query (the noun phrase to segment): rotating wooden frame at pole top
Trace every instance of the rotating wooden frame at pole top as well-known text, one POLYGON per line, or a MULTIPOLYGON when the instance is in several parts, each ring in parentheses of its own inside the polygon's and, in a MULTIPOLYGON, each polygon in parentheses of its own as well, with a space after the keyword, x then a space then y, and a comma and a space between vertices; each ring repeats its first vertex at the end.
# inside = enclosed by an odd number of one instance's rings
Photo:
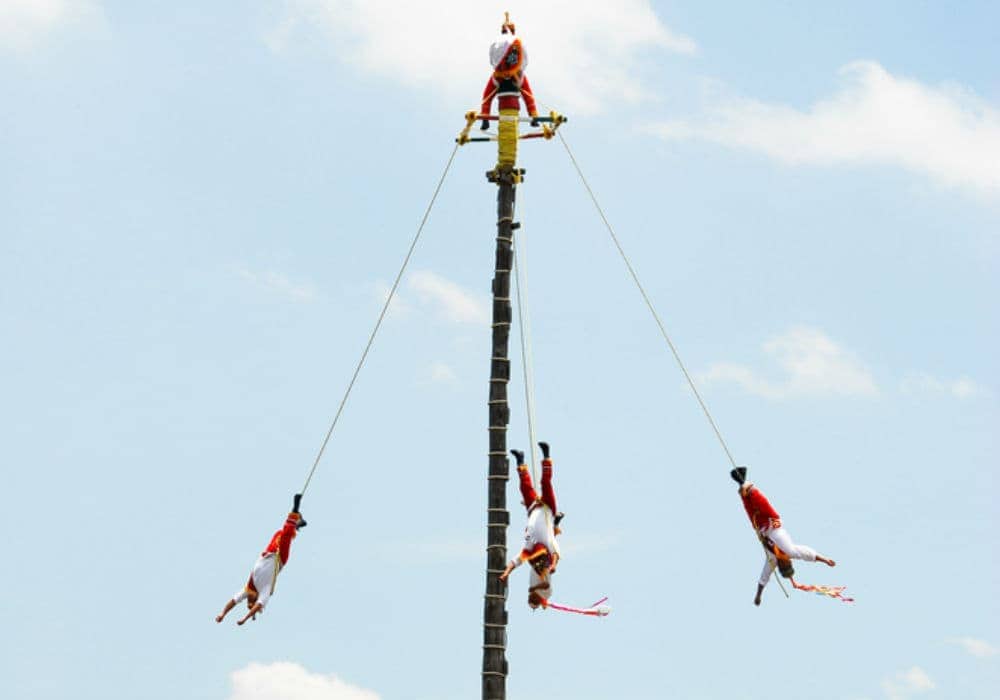
MULTIPOLYGON (((521 123, 528 123, 540 126, 540 131, 524 133, 518 136, 519 140, 542 138, 547 140, 554 137, 560 125, 568 121, 568 117, 551 110, 548 116, 541 117, 520 117, 512 118, 521 123)), ((497 142, 499 137, 495 135, 481 136, 469 136, 472 126, 478 121, 499 121, 507 118, 500 115, 490 115, 480 114, 475 111, 470 111, 465 114, 466 124, 455 140, 459 145, 477 142, 497 142)))

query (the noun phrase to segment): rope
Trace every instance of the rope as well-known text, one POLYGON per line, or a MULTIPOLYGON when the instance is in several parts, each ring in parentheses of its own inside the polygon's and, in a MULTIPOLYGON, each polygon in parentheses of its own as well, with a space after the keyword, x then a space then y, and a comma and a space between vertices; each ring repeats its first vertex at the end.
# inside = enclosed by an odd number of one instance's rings
POLYGON ((708 421, 733 468, 738 467, 718 427, 670 337, 660 317, 654 307, 638 276, 588 182, 563 135, 559 133, 559 137, 592 201, 607 229, 632 278, 639 290, 660 331, 708 421))
MULTIPOLYGON (((529 451, 533 483, 536 488, 541 488, 541 474, 535 451, 535 426, 532 357, 530 338, 530 320, 527 316, 528 305, 526 244, 522 242, 525 218, 522 195, 521 235, 514 237, 513 264, 515 275, 515 294, 517 301, 519 329, 529 438, 529 451), (524 282, 520 282, 523 274, 524 282)), ((553 528, 552 519, 555 515, 546 506, 543 510, 547 528, 553 528)))
MULTIPOLYGON (((738 466, 717 425, 680 356, 652 302, 640 281, 637 274, 587 180, 563 135, 559 133, 558 135, 571 161, 608 231, 629 272, 659 329, 710 425, 717 439, 734 469, 738 466)), ((779 576, 774 576, 786 598, 789 596, 779 576)), ((773 575, 777 563, 768 558, 773 575)), ((755 535, 763 543, 761 535, 755 531, 755 535)))
POLYGON ((537 463, 535 450, 533 370, 531 363, 530 340, 528 336, 530 329, 530 320, 526 318, 527 298, 527 259, 525 247, 521 241, 524 229, 523 225, 524 217, 522 212, 522 235, 514 238, 513 262, 515 282, 515 293, 517 305, 523 376, 529 439, 529 451, 531 468, 535 485, 540 483, 540 476, 537 463), (523 275, 525 282, 520 281, 523 275))
POLYGON ((345 392, 300 493, 305 494, 333 433, 360 372, 366 360, 379 330, 420 237, 458 149, 460 145, 456 144, 441 175, 436 187, 391 288, 345 392))

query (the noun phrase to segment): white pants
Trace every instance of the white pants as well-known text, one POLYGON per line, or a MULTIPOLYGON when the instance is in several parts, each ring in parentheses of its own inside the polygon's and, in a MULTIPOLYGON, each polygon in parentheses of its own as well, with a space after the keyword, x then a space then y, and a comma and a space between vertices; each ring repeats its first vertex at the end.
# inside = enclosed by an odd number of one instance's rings
MULTIPOLYGON (((817 552, 810 547, 803 545, 795 544, 792 540, 790 534, 782 527, 761 529, 760 534, 764 537, 769 539, 784 553, 790 558, 811 562, 816 561, 817 552)), ((760 586, 766 586, 777 563, 774 553, 768 552, 759 581, 760 586)))
MULTIPOLYGON (((275 564, 275 556, 272 552, 258 559, 251 574, 251 578, 258 595, 256 602, 263 608, 272 594, 272 588, 275 578, 274 568, 275 564)), ((250 589, 246 586, 234 596, 233 600, 238 603, 248 598, 250 589)))
POLYGON ((524 548, 530 550, 537 544, 542 544, 552 553, 559 553, 559 547, 554 530, 554 515, 547 505, 541 504, 532 509, 528 516, 528 520, 525 530, 525 541, 524 548))
MULTIPOLYGON (((552 555, 560 554, 560 547, 554 531, 554 517, 549 506, 542 504, 533 509, 528 516, 528 521, 525 531, 525 549, 531 549, 537 543, 543 544, 552 555)), ((552 576, 550 571, 543 580, 529 564, 530 573, 529 580, 529 597, 532 590, 547 601, 552 595, 552 576)))

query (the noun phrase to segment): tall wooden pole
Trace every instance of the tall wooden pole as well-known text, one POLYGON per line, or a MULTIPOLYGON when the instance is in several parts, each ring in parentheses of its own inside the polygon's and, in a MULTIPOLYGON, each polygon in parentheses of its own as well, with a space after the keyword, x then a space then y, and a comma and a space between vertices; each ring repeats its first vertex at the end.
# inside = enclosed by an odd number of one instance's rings
POLYGON ((513 221, 516 184, 521 181, 524 171, 509 168, 487 172, 488 179, 498 185, 497 207, 498 211, 495 265, 492 287, 493 297, 491 368, 489 391, 489 434, 487 540, 487 564, 484 609, 484 633, 482 679, 482 700, 505 700, 508 665, 506 658, 506 584, 498 580, 507 563, 506 537, 510 519, 506 504, 506 490, 509 473, 507 454, 507 427, 510 415, 507 386, 510 378, 509 337, 512 315, 510 299, 510 282, 513 259, 513 233, 519 226, 513 221))

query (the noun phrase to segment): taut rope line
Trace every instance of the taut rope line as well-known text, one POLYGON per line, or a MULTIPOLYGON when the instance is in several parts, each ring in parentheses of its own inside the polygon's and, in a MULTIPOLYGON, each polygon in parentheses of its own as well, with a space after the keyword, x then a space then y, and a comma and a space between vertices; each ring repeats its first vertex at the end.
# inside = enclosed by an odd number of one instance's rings
POLYGON ((368 355, 404 273, 407 267, 449 170, 459 146, 456 144, 442 173, 421 221, 393 283, 363 352, 357 364, 347 388, 315 459, 304 485, 300 492, 304 495, 324 453, 333 432, 339 420, 350 394, 368 355))
POLYGON ((679 354, 654 306, 651 301, 612 227, 567 143, 560 132, 559 137, 592 201, 595 206, 642 297, 658 326, 687 382, 712 428, 720 445, 723 449, 733 468, 738 467, 718 427, 679 354))
MULTIPOLYGON (((535 452, 535 426, 533 384, 533 367, 531 362, 530 330, 530 321, 525 317, 528 304, 527 275, 527 257, 524 243, 520 242, 521 236, 516 236, 514 240, 514 272, 516 299, 517 304, 524 388, 529 438, 528 450, 534 483, 541 483, 535 452), (523 275, 524 283, 520 282, 523 275)), ((522 212, 522 231, 524 218, 522 212)))
MULTIPOLYGON (((632 278, 640 292, 659 329, 709 423, 712 428, 719 443, 734 469, 738 466, 706 404, 681 358, 662 321, 639 279, 637 274, 587 180, 563 135, 559 132, 558 136, 609 233, 632 278)), ((789 597, 779 577, 774 577, 783 593, 789 597)), ((758 540, 762 542, 762 536, 754 530, 758 540)), ((776 562, 771 562, 773 573, 776 562)))
MULTIPOLYGON (((528 306, 528 277, 526 247, 522 235, 514 236, 514 266, 515 294, 517 303, 523 375, 529 438, 528 452, 530 460, 533 483, 540 488, 541 475, 535 452, 535 427, 532 355, 530 337, 530 319, 526 317, 528 306), (520 279, 524 276, 523 285, 520 279)), ((551 519, 556 513, 549 514, 548 508, 543 510, 547 526, 551 526, 551 519)), ((520 231, 524 232, 523 196, 522 199, 522 211, 520 231)))

